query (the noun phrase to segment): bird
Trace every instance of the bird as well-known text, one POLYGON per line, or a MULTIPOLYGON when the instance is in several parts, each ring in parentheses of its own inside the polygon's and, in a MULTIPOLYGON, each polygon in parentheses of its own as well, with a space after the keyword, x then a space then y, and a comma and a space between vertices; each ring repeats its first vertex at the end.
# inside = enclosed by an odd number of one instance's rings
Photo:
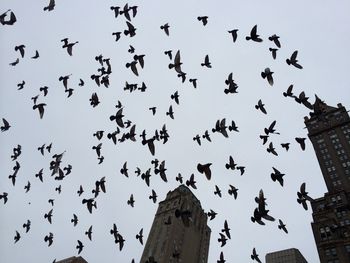
POLYGON ((119 233, 117 233, 117 238, 115 239, 115 243, 119 243, 119 250, 121 251, 124 245, 125 240, 124 240, 123 236, 119 233))
POLYGON ((48 202, 49 203, 53 206, 54 206, 54 199, 49 199, 48 202))
POLYGON ((208 16, 199 16, 198 15, 197 20, 202 22, 203 26, 206 26, 208 22, 208 16))
POLYGON ((138 62, 134 60, 135 61, 129 62, 131 63, 126 63, 126 68, 130 68, 133 73, 137 76, 138 76, 138 71, 136 66, 138 62))
POLYGON ((128 177, 128 173, 127 162, 126 160, 123 165, 123 166, 120 171, 121 173, 122 174, 126 176, 127 177, 128 177))
POLYGON ((233 42, 236 42, 237 38, 237 33, 238 29, 232 29, 234 30, 229 30, 228 33, 230 33, 232 37, 233 42))
POLYGON ((224 233, 225 233, 226 236, 230 239, 231 239, 230 231, 230 227, 229 229, 227 221, 226 219, 224 222, 224 228, 220 231, 224 233))
POLYGON ((0 127, 0 130, 3 132, 9 130, 9 129, 11 126, 8 121, 4 118, 2 118, 3 124, 4 125, 0 127))
POLYGON ((24 57, 25 53, 25 48, 26 46, 22 44, 14 47, 15 51, 19 51, 20 52, 22 59, 24 57))
POLYGON ((194 179, 194 174, 191 174, 191 175, 189 180, 186 180, 186 184, 187 186, 191 186, 193 189, 197 189, 196 184, 195 186, 196 181, 194 179))
POLYGON ((54 238, 53 233, 49 232, 49 234, 44 237, 44 241, 47 242, 48 242, 48 247, 52 245, 53 241, 53 236, 54 238))
POLYGON ((221 247, 225 246, 226 244, 227 238, 221 233, 219 233, 220 237, 218 240, 219 244, 221 241, 221 247))
POLYGON ((126 30, 124 30, 124 34, 127 36, 128 34, 131 38, 132 37, 136 35, 136 29, 130 22, 126 21, 126 22, 128 29, 126 30))
POLYGON ((163 52, 165 53, 164 54, 168 56, 171 61, 172 59, 172 50, 167 50, 163 52))
POLYGON ((26 189, 25 193, 26 193, 30 190, 31 186, 31 183, 28 181, 26 186, 24 186, 25 191, 26 189))
POLYGON ((129 200, 127 200, 127 204, 131 206, 132 207, 134 207, 135 200, 134 199, 133 194, 131 194, 129 200))
POLYGON ((164 23, 166 24, 160 26, 160 29, 164 30, 165 33, 168 37, 169 35, 169 27, 170 27, 168 23, 164 23))
POLYGON ((35 59, 39 58, 39 54, 38 50, 36 50, 35 55, 30 58, 35 59))
POLYGON ((222 251, 220 254, 219 260, 217 260, 217 263, 224 263, 227 261, 224 259, 224 255, 222 251))
POLYGON ((231 125, 228 127, 229 131, 234 131, 239 132, 238 129, 238 128, 233 120, 231 121, 231 125))
POLYGON ((120 7, 118 6, 111 6, 110 8, 113 12, 114 10, 115 18, 117 18, 119 14, 119 11, 120 7))
POLYGON ((157 195, 155 191, 152 189, 152 193, 149 197, 149 199, 152 199, 153 203, 156 203, 157 199, 157 195))
POLYGON ((257 105, 255 105, 255 107, 256 109, 261 111, 262 113, 267 114, 266 110, 264 106, 264 104, 263 104, 261 99, 260 98, 257 105))
POLYGON ((169 70, 170 69, 174 68, 176 72, 181 74, 182 73, 181 66, 182 65, 180 51, 179 49, 176 54, 174 59, 174 63, 170 63, 168 66, 169 70))
POLYGON ((268 128, 264 128, 264 131, 266 135, 273 134, 281 134, 277 132, 276 131, 274 128, 276 124, 276 120, 274 120, 269 126, 268 128))
POLYGON ((245 172, 245 167, 243 166, 237 166, 236 169, 239 170, 240 170, 240 175, 242 176, 245 172))
POLYGON ((299 69, 300 69, 304 68, 299 64, 298 65, 298 60, 296 59, 297 57, 298 52, 297 50, 293 52, 290 58, 286 59, 286 63, 289 65, 293 65, 295 67, 299 69))
POLYGON ((256 252, 256 250, 254 247, 252 251, 251 258, 252 260, 256 260, 257 262, 262 263, 260 259, 259 260, 259 256, 256 252))
POLYGON ((82 185, 80 185, 79 190, 77 192, 80 197, 81 195, 84 191, 82 185))
POLYGON ((275 34, 267 38, 271 41, 273 41, 278 48, 281 48, 281 45, 279 39, 280 37, 275 34))
POLYGON ((277 156, 278 156, 277 151, 276 153, 274 146, 273 148, 273 144, 271 141, 268 148, 267 147, 267 152, 271 153, 277 156))
POLYGON ((229 188, 228 193, 229 195, 233 195, 236 200, 237 198, 238 192, 237 194, 238 189, 232 185, 228 185, 230 186, 230 190, 229 188))
POLYGON ((49 4, 42 9, 45 11, 50 11, 54 10, 55 4, 55 0, 50 0, 49 4))
POLYGON ((292 91, 293 87, 293 85, 290 85, 287 90, 286 92, 283 92, 283 96, 286 97, 292 97, 293 95, 292 91))
POLYGON ((129 47, 128 52, 132 54, 135 52, 135 48, 131 45, 129 45, 129 47))
POLYGON ((171 99, 175 101, 177 103, 175 104, 179 104, 179 96, 178 91, 175 91, 174 94, 171 95, 171 99))
POLYGON ((0 15, 0 23, 3 25, 13 25, 17 20, 16 16, 15 15, 11 10, 10 8, 9 10, 8 10, 4 13, 0 15), (6 17, 8 12, 10 12, 10 18, 9 20, 5 20, 5 16, 6 17))
POLYGON ((278 229, 282 229, 286 234, 288 234, 288 230, 287 230, 286 226, 280 218, 279 221, 278 229))
POLYGON ((18 90, 20 90, 24 88, 25 83, 24 79, 22 82, 17 84, 18 90))
POLYGON ((229 156, 229 163, 227 163, 225 164, 225 168, 228 169, 234 170, 237 164, 235 163, 232 156, 229 156))
POLYGON ((6 204, 8 200, 8 193, 6 192, 2 192, 4 193, 0 194, 0 200, 3 199, 4 199, 4 204, 6 204))
POLYGON ((120 108, 115 115, 111 115, 110 118, 111 122, 112 121, 116 120, 115 121, 119 127, 124 128, 124 123, 122 119, 124 117, 123 112, 123 108, 120 108))
POLYGON ((305 142, 306 138, 296 137, 295 139, 298 143, 303 151, 305 150, 305 142))
POLYGON ((284 184, 283 177, 286 174, 283 174, 278 170, 276 168, 272 167, 274 171, 274 173, 271 173, 271 178, 274 182, 275 181, 277 180, 283 188, 283 182, 284 184))
POLYGON ((142 245, 143 245, 143 228, 141 228, 141 229, 137 235, 136 236, 136 240, 137 238, 142 245))
POLYGON ((78 244, 76 247, 77 250, 78 248, 78 256, 80 254, 83 249, 84 245, 83 244, 80 240, 77 240, 78 244))
POLYGON ((115 36, 115 42, 117 42, 121 37, 121 33, 123 32, 112 32, 112 36, 115 36))
POLYGON ((92 211, 93 206, 96 210, 97 209, 97 205, 95 200, 94 202, 94 198, 89 198, 91 199, 84 199, 82 200, 82 204, 85 204, 86 203, 88 210, 90 213, 91 215, 92 211))
POLYGON ((197 88, 197 79, 189 79, 189 82, 191 82, 194 88, 197 88))
POLYGON ((90 241, 91 239, 92 241, 92 224, 87 231, 86 230, 85 235, 87 235, 90 241))
POLYGON ((289 147, 290 143, 281 143, 282 148, 283 148, 287 149, 285 150, 288 151, 290 146, 289 147))
POLYGON ((173 109, 171 104, 169 107, 169 109, 166 113, 166 115, 167 115, 172 119, 174 119, 174 114, 173 109))
POLYGON ((221 199, 222 196, 221 191, 217 185, 215 185, 215 188, 214 195, 218 195, 221 199))
POLYGON ((44 93, 44 95, 45 97, 48 93, 48 87, 46 86, 42 87, 41 88, 40 86, 39 91, 44 93))
POLYGON ((44 214, 44 218, 47 219, 50 224, 52 224, 53 209, 52 208, 49 212, 44 214))
POLYGON ((179 172, 176 178, 175 178, 177 182, 178 180, 181 185, 183 182, 183 178, 181 174, 179 172))
POLYGON ((202 138, 205 139, 207 139, 210 143, 211 141, 211 140, 208 130, 206 130, 204 134, 203 136, 202 134, 202 138))
POLYGON ((94 108, 95 107, 100 103, 97 93, 92 93, 91 98, 89 100, 90 102, 90 106, 91 104, 94 108))
POLYGON ((75 227, 78 223, 78 218, 75 213, 74 215, 73 213, 73 219, 72 217, 71 221, 74 225, 75 227))
POLYGON ((274 72, 271 71, 270 68, 265 68, 264 72, 261 72, 261 75, 264 80, 266 78, 268 82, 272 87, 274 83, 274 81, 272 75, 274 72))
POLYGON ((210 167, 212 164, 213 163, 208 163, 204 164, 198 163, 197 166, 197 170, 202 174, 204 173, 207 179, 210 180, 211 178, 211 171, 210 167))
POLYGON ((21 236, 17 230, 16 233, 16 234, 14 238, 15 242, 13 243, 16 243, 20 240, 21 236))
POLYGON ((16 66, 19 62, 19 58, 18 58, 13 62, 8 64, 11 66, 16 66))
POLYGON ((250 40, 257 42, 261 42, 263 41, 259 36, 257 33, 257 25, 256 25, 251 29, 250 36, 247 36, 246 39, 247 41, 250 40))
POLYGON ((110 231, 110 234, 114 236, 115 239, 117 239, 117 235, 118 233, 117 227, 115 223, 113 223, 113 227, 110 231))
POLYGON ((63 44, 62 48, 67 48, 67 51, 70 56, 74 55, 72 53, 73 46, 78 43, 79 43, 78 41, 69 43, 68 40, 68 38, 65 38, 60 41, 65 43, 63 44))
POLYGON ((212 220, 216 217, 217 213, 211 209, 210 210, 207 214, 207 216, 208 216, 210 220, 212 220))
POLYGON ((160 173, 159 174, 161 178, 164 182, 167 182, 167 178, 165 172, 167 169, 165 167, 165 160, 161 162, 158 169, 155 169, 155 174, 156 174, 160 173))
POLYGON ((277 54, 277 50, 279 49, 273 48, 269 48, 270 53, 271 52, 273 59, 276 59, 277 54))
POLYGON ((93 146, 92 149, 96 151, 97 156, 100 157, 101 155, 101 151, 102 143, 100 143, 96 146, 93 146))
POLYGON ((154 107, 150 107, 149 109, 152 113, 152 115, 155 115, 156 113, 156 109, 158 108, 154 107))
POLYGON ((23 224, 23 228, 25 228, 27 234, 29 232, 31 225, 31 221, 29 220, 27 220, 27 222, 23 224))
POLYGON ((209 62, 209 57, 207 54, 205 57, 204 63, 201 63, 201 66, 206 66, 207 68, 211 68, 212 67, 210 61, 209 62))
POLYGON ((195 141, 200 145, 201 145, 201 141, 200 138, 201 138, 198 133, 194 138, 193 136, 193 141, 195 141))
POLYGON ((40 181, 43 182, 43 169, 44 168, 40 169, 38 173, 34 175, 36 176, 35 177, 39 178, 40 181))

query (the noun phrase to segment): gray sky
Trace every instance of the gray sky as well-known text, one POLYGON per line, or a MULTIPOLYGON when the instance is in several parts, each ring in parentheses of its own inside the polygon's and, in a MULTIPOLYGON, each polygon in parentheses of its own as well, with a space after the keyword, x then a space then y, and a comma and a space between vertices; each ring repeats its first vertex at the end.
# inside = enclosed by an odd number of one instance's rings
POLYGON ((200 201, 204 210, 214 209, 219 215, 208 224, 212 230, 208 262, 215 262, 223 250, 227 262, 249 262, 251 250, 255 247, 262 260, 267 252, 294 247, 298 248, 309 262, 319 262, 310 223, 312 219, 310 211, 305 211, 296 201, 296 193, 303 181, 312 197, 322 197, 326 189, 311 143, 307 140, 305 152, 301 150, 293 138, 308 136, 302 118, 308 115, 308 110, 291 99, 283 97, 282 93, 293 83, 296 96, 303 90, 313 103, 315 93, 330 105, 340 103, 350 108, 350 94, 347 75, 350 64, 348 1, 296 1, 283 3, 279 1, 219 1, 167 1, 129 2, 129 6, 139 5, 137 16, 130 22, 137 28, 135 37, 122 36, 117 43, 111 33, 126 30, 125 16, 114 17, 110 5, 124 6, 125 1, 58 1, 53 12, 44 12, 43 8, 49 1, 33 1, 29 4, 19 0, 5 0, 0 2, 0 14, 11 8, 19 20, 12 26, 1 26, 0 61, 0 118, 6 118, 12 127, 0 135, 0 164, 2 175, 0 182, 0 193, 7 192, 9 200, 6 205, 0 202, 1 225, 0 252, 2 262, 48 262, 78 254, 75 248, 78 238, 85 246, 81 254, 88 262, 131 262, 132 258, 139 260, 144 248, 134 237, 142 227, 147 238, 157 207, 148 198, 153 188, 158 193, 158 201, 163 200, 167 192, 178 186, 175 177, 180 172, 186 180, 194 172, 198 190, 192 190, 200 201), (165 161, 169 183, 165 183, 152 171, 150 188, 132 172, 139 166, 143 172, 151 167, 153 157, 138 135, 146 128, 148 138, 164 124, 168 129, 170 137, 167 144, 156 143, 156 158, 165 161), (130 120, 136 125, 137 141, 114 144, 106 138, 106 134, 116 129, 116 124, 109 120, 109 116, 116 113, 115 105, 119 99, 124 104, 124 120, 130 120), (289 231, 288 235, 277 228, 277 222, 266 222, 265 226, 254 224, 249 220, 256 205, 254 198, 262 187, 271 215, 284 221, 289 231), (202 147, 192 140, 194 136, 214 127, 216 119, 235 120, 240 131, 226 138, 216 133, 211 136, 213 142, 202 141, 202 147), (110 88, 98 87, 89 77, 101 66, 93 59, 100 54, 111 60, 110 88), (62 166, 72 165, 72 173, 62 181, 54 181, 49 166, 52 154, 64 152, 62 166), (98 208, 91 215, 81 203, 82 198, 89 198, 96 181, 105 175, 107 193, 101 193, 96 199, 98 208), (187 73, 186 83, 181 83, 174 70, 168 70, 169 60, 163 51, 170 50, 181 50, 182 70, 187 73), (258 135, 274 120, 278 121, 275 127, 282 135, 270 135, 279 156, 268 154, 258 135), (124 64, 133 60, 133 54, 128 53, 129 44, 135 47, 135 54, 145 54, 145 66, 136 77, 124 64), (11 161, 12 150, 19 143, 23 148, 18 160, 21 165, 14 188, 8 178, 16 162, 11 161), (90 148, 100 142, 92 134, 98 130, 105 130, 102 146, 103 163, 98 165, 96 153, 90 148), (217 240, 226 218, 231 228, 232 239, 221 249, 217 240), (109 231, 114 222, 126 240, 124 249, 119 252, 109 231), (238 94, 224 94, 225 80, 231 71, 238 86, 238 94), (210 182, 197 172, 196 165, 200 163, 212 163, 212 178, 210 182), (277 59, 273 60, 268 48, 275 45, 267 38, 274 34, 280 35, 281 47, 277 52, 277 59), (238 171, 225 170, 230 154, 239 165, 246 166, 246 173, 241 177, 238 171), (270 179, 273 166, 286 174, 284 188, 270 179), (30 98, 39 94, 38 103, 47 103, 43 120, 32 108, 33 102, 30 98), (125 82, 148 85, 145 93, 124 91, 125 82), (244 40, 256 23, 263 42, 259 43, 244 40), (295 50, 299 51, 298 58, 303 70, 287 65, 285 61, 295 50), (272 70, 275 83, 272 87, 259 75, 267 66, 272 70), (69 98, 58 78, 72 73, 67 86, 74 89, 73 95, 69 98), (68 55, 60 40, 67 37, 71 42, 80 41, 73 48, 73 56, 68 55), (13 48, 21 44, 25 44, 25 55, 15 67, 8 65, 21 56, 13 48), (52 207, 47 201, 54 198, 53 223, 49 224, 43 217, 52 207), (40 155, 37 147, 53 142, 51 154, 40 155), (239 188, 237 201, 227 194, 229 183, 239 188), (267 116, 253 108, 260 98, 266 104, 267 116), (94 91, 102 102, 94 109, 88 101, 94 91), (129 179, 119 173, 124 161, 128 161, 129 179), (43 239, 51 231, 54 235, 54 242, 49 248, 43 239), (89 241, 83 233, 93 224, 93 241, 89 241), (166 36, 159 26, 169 22, 171 36, 166 36), (211 69, 200 67, 208 53, 212 65, 211 69), (236 44, 227 31, 235 28, 239 29, 236 44), (180 105, 176 105, 170 97, 177 90, 180 95, 180 105), (32 223, 31 230, 26 234, 22 226, 29 218, 32 223), (44 184, 34 176, 42 167, 44 171, 44 184), (209 17, 207 26, 203 26, 196 17, 205 15, 209 17), (125 203, 133 192, 136 206, 132 208, 125 203), (49 86, 49 93, 45 98, 38 89, 43 86, 49 86), (174 121, 165 114, 171 104, 174 110, 174 121), (223 192, 222 199, 213 194, 216 184, 223 192), (279 146, 282 142, 291 142, 289 153, 279 146), (80 221, 75 228, 70 221, 75 212, 80 221), (15 245, 13 240, 16 230, 20 232, 22 238, 15 245), (188 82, 189 78, 198 78, 197 90, 188 82), (82 184, 86 192, 80 197, 75 193, 82 184), (147 108, 157 106, 157 112, 154 117, 147 108), (26 194, 23 187, 31 181, 31 190, 26 194), (26 81, 24 89, 17 91, 17 84, 26 81), (80 77, 86 82, 84 87, 78 87, 80 77), (58 194, 54 188, 62 184, 62 193, 58 194), (39 50, 40 56, 36 61, 31 58, 39 50))

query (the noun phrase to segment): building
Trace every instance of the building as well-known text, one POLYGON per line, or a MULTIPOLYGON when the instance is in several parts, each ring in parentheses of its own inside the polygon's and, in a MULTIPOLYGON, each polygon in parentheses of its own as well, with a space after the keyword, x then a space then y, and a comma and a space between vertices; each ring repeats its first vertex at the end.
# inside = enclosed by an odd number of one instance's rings
POLYGON ((350 151, 350 119, 346 109, 342 104, 338 104, 337 107, 331 107, 316 97, 314 107, 314 111, 310 113, 310 117, 305 117, 305 124, 308 130, 308 135, 313 145, 328 192, 323 197, 315 199, 311 204, 313 212, 313 217, 312 228, 321 263, 350 263, 350 151))
POLYGON ((166 263, 178 262, 195 263, 207 263, 211 230, 207 225, 207 216, 203 210, 199 201, 190 190, 187 186, 181 185, 174 190, 168 192, 165 200, 160 202, 141 258, 141 263, 149 262, 166 263))
POLYGON ((299 250, 295 248, 289 248, 291 249, 287 249, 279 251, 273 252, 266 254, 265 258, 265 262, 268 263, 307 263, 306 259, 303 256, 299 250))
POLYGON ((79 256, 80 257, 78 257, 72 256, 74 257, 70 257, 59 261, 56 261, 56 263, 88 263, 85 259, 79 256))

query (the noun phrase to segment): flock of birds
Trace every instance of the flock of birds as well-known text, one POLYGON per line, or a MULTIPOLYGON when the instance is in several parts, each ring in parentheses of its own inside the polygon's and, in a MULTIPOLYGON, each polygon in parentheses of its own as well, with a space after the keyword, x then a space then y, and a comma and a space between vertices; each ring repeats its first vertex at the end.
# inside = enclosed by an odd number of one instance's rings
MULTIPOLYGON (((141 145, 147 147, 152 156, 156 156, 156 147, 158 143, 166 144, 170 138, 166 123, 160 128, 150 132, 145 130, 137 134, 135 124, 124 115, 124 106, 119 100, 116 106, 116 113, 110 116, 109 120, 115 124, 116 130, 109 132, 99 128, 93 135, 99 142, 91 148, 96 154, 98 164, 102 164, 104 160, 102 139, 106 137, 114 144, 130 141, 136 142, 140 139, 141 145)), ((216 121, 213 127, 209 127, 201 134, 195 134, 192 140, 200 146, 204 141, 212 142, 213 136, 220 135, 228 139, 231 132, 240 132, 234 120, 229 121, 224 118, 216 121)), ((111 33, 117 42, 123 37, 134 37, 137 33, 137 29, 132 23, 138 11, 138 6, 130 6, 126 3, 124 7, 110 6, 116 19, 125 16, 127 28, 123 31, 111 33)), ((150 187, 152 175, 159 175, 164 182, 168 182, 167 174, 166 161, 154 158, 151 163, 151 167, 143 171, 137 167, 134 173, 150 187)), ((98 86, 109 87, 109 79, 112 69, 110 58, 106 58, 102 55, 96 55, 95 59, 99 66, 96 73, 91 75, 91 80, 98 86)), ((276 221, 266 208, 266 199, 262 189, 255 199, 257 206, 252 212, 251 221, 265 226, 265 221, 276 221)), ((72 172, 72 164, 62 164, 65 152, 53 154, 49 167, 55 180, 61 181, 72 172)), ((169 58, 168 69, 174 71, 176 75, 184 83, 187 78, 187 74, 183 69, 183 63, 180 50, 167 50, 163 53, 169 58)), ((81 202, 91 214, 97 207, 97 201, 100 194, 106 192, 106 179, 103 177, 96 181, 90 197, 82 198, 81 202)), ((275 135, 280 133, 276 130, 276 119, 269 126, 264 128, 260 136, 263 145, 268 144, 266 150, 269 154, 278 155, 276 147, 270 139, 275 135)), ((128 52, 133 55, 133 59, 124 65, 137 77, 145 65, 145 54, 135 54, 135 49, 131 44, 128 52)), ((47 103, 38 101, 44 98, 49 94, 49 88, 45 86, 39 89, 40 94, 33 96, 33 109, 38 111, 40 119, 44 118, 47 103)), ((308 97, 302 91, 298 96, 293 94, 293 84, 282 95, 290 98, 312 110, 314 105, 308 101, 308 97)), ((14 186, 16 186, 16 178, 21 166, 17 159, 22 154, 21 145, 17 145, 13 150, 12 161, 15 162, 12 174, 8 176, 14 186)), ((238 93, 238 85, 233 78, 233 73, 230 73, 225 81, 226 87, 223 92, 228 95, 238 93)), ((308 208, 307 202, 312 200, 306 191, 304 182, 297 194, 297 200, 306 211, 308 208)), ((223 229, 219 234, 218 241, 222 248, 231 237, 229 223, 225 220, 223 229)), ((13 25, 18 20, 12 11, 8 10, 0 16, 0 23, 4 26, 13 25)), ((73 57, 74 49, 79 48, 79 42, 65 38, 61 40, 63 49, 66 49, 68 55, 73 57)), ((277 59, 277 54, 281 44, 278 36, 274 33, 268 39, 274 47, 269 48, 273 59, 277 59)), ((246 168, 230 156, 224 167, 229 170, 238 170, 242 176, 246 168)), ((115 223, 110 232, 119 248, 123 249, 125 240, 115 223)), ((179 184, 184 184, 193 189, 197 189, 194 173, 185 181, 180 173, 175 179, 179 184)), ((198 163, 197 171, 205 176, 207 180, 211 179, 211 163, 198 163)), ((69 86, 70 75, 58 77, 63 86, 68 98, 74 94, 74 89, 69 86)), ((131 92, 145 92, 147 88, 146 84, 130 84, 126 81, 124 90, 131 92)), ((14 47, 14 51, 19 52, 19 57, 8 65, 15 67, 26 54, 26 46, 22 44, 14 47)), ((259 43, 265 41, 259 36, 257 25, 255 25, 245 40, 259 43)), ((276 168, 272 166, 271 180, 284 186, 283 173, 276 168)), ((274 86, 273 71, 267 67, 261 72, 261 76, 269 85, 274 86)), ((287 64, 298 69, 303 69, 297 60, 298 52, 296 49, 286 61, 287 64)), ((181 217, 186 226, 190 224, 191 211, 177 211, 175 217, 181 217)), ((37 149, 41 155, 51 154, 53 143, 40 145, 37 149)), ((52 224, 54 205, 54 198, 47 201, 53 207, 42 217, 52 224)), ((11 121, 2 118, 1 132, 10 132, 11 126, 11 121)), ((95 91, 90 97, 90 105, 95 108, 100 102, 98 95, 95 91)), ((264 114, 268 114, 264 104, 260 98, 254 108, 264 114)), ((54 234, 50 231, 43 239, 50 247, 54 242, 54 234)), ((237 199, 238 195, 238 188, 229 184, 228 194, 237 199)), ((234 44, 239 39, 238 29, 228 30, 234 44)), ((120 169, 120 173, 126 177, 130 176, 127 160, 120 169)), ((159 27, 168 37, 171 33, 169 22, 159 27)), ((212 67, 209 56, 207 54, 200 66, 208 68, 212 67)), ((300 150, 305 150, 305 138, 296 137, 295 142, 300 145, 300 150)), ((44 11, 54 11, 56 1, 50 0, 48 6, 44 7, 44 11)), ((180 100, 180 95, 177 90, 171 96, 171 100, 178 105, 180 100)), ((175 118, 174 108, 171 104, 166 114, 171 120, 175 118)), ((76 250, 79 255, 83 250, 84 246, 82 240, 77 240, 76 250)), ((205 27, 209 20, 208 16, 198 16, 198 20, 205 27)), ((153 203, 157 203, 157 193, 153 188, 149 197, 153 203)), ((84 234, 92 241, 93 226, 91 225, 84 234)), ((255 248, 252 249, 251 259, 261 262, 255 248)), ((15 230, 14 243, 20 242, 21 237, 20 230, 15 230)), ((26 234, 31 229, 31 221, 27 220, 23 225, 26 234)), ((288 234, 286 225, 279 219, 278 228, 288 234)), ((8 192, 3 192, 0 196, 6 206, 9 196, 8 192)), ((134 208, 135 199, 132 193, 126 203, 134 208)), ((143 244, 143 227, 135 237, 143 244)), ((34 176, 43 183, 43 168, 34 176)), ((79 221, 77 214, 73 214, 71 222, 75 227, 79 221)), ((88 193, 81 184, 76 194, 80 197, 84 192, 88 193)), ((214 194, 222 198, 222 191, 216 184, 214 194)), ((210 210, 207 215, 211 221, 215 218, 216 212, 210 210)), ((197 79, 190 77, 189 82, 197 89, 197 79)), ((280 144, 285 151, 289 150, 290 142, 280 144)), ((157 114, 157 107, 153 106, 148 108, 153 115, 157 114)), ((222 263, 226 262, 222 251, 217 262, 222 263)), ((29 180, 24 188, 26 192, 30 191, 31 184, 29 180)), ((25 80, 18 84, 18 91, 25 87, 25 80)), ((31 59, 39 59, 39 53, 37 49, 31 59)), ((81 78, 78 86, 85 86, 85 81, 81 78)), ((59 194, 61 191, 61 184, 55 189, 59 194)), ((181 252, 174 253, 177 258, 181 258, 181 252)), ((147 262, 156 262, 152 257, 147 262)))

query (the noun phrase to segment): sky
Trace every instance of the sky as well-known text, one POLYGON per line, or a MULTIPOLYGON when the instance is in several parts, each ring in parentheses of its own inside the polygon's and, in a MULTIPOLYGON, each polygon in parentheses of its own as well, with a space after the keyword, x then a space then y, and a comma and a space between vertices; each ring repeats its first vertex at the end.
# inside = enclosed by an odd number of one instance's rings
MULTIPOLYGON (((90 262, 139 262, 144 247, 134 238, 142 227, 146 240, 158 205, 148 199, 153 188, 158 194, 158 202, 164 200, 167 192, 179 186, 175 178, 180 172, 186 181, 193 172, 197 184, 197 191, 192 189, 206 213, 211 209, 218 213, 217 218, 208 222, 211 232, 208 262, 215 262, 223 250, 227 262, 251 262, 250 255, 254 246, 263 261, 266 253, 293 247, 298 248, 309 262, 319 262, 311 227, 312 215, 296 202, 296 193, 304 181, 310 195, 315 198, 323 196, 326 187, 312 146, 308 138, 303 152, 294 137, 308 137, 303 118, 309 114, 309 109, 282 95, 292 83, 295 96, 304 91, 312 104, 316 94, 332 107, 341 102, 346 108, 350 108, 350 93, 348 85, 350 20, 348 13, 350 5, 349 1, 283 1, 199 1, 99 1, 95 0, 57 1, 54 11, 42 11, 49 1, 36 0, 29 4, 19 0, 2 0, 0 4, 0 14, 11 8, 18 20, 12 25, 0 25, 0 81, 0 119, 5 118, 11 125, 10 129, 0 134, 0 194, 8 192, 8 203, 0 202, 0 253, 2 262, 49 262, 77 255, 77 239, 85 245, 80 255, 90 262), (110 121, 110 116, 116 114, 118 100, 123 104, 124 121, 130 120, 136 127, 136 142, 128 140, 114 144, 106 136, 117 129, 117 123, 110 121), (262 226, 251 222, 250 218, 256 206, 254 199, 261 188, 264 192, 270 213, 277 220, 262 226), (131 6, 138 6, 137 15, 130 20, 137 30, 133 38, 122 34, 117 42, 111 32, 122 32, 128 28, 124 14, 115 18, 110 6, 123 6, 127 3, 131 6), (109 76, 110 87, 98 86, 90 77, 102 66, 94 58, 101 54, 110 60, 112 72, 109 76), (145 129, 148 139, 165 124, 170 137, 168 143, 156 142, 154 157, 139 136, 145 129), (63 153, 61 168, 72 165, 72 172, 61 181, 54 180, 49 169, 52 155, 63 153), (106 179, 106 193, 100 193, 96 199, 97 209, 90 214, 82 202, 82 198, 92 198, 96 180, 106 179), (278 156, 268 153, 259 136, 276 119, 276 130, 281 135, 271 134, 269 139, 275 146, 278 156), (180 49, 182 71, 188 74, 184 84, 168 63, 174 63, 163 53, 171 49, 173 56, 180 49), (229 132, 228 138, 211 131, 217 120, 225 118, 227 126, 233 119, 240 132, 229 132), (154 173, 151 162, 155 158, 165 160, 167 183, 154 173), (15 186, 8 177, 12 173, 16 161, 12 161, 13 150, 19 144, 23 150, 17 160, 20 165, 15 186), (123 250, 119 250, 109 232, 114 222, 126 241, 123 250), (222 248, 217 240, 226 219, 230 227, 232 239, 222 248), (144 69, 137 65, 138 77, 127 66, 135 54, 144 55, 144 69), (280 36, 281 46, 274 61, 269 50, 276 45, 267 38, 274 34, 280 36), (231 72, 239 93, 225 94, 225 81, 231 72), (138 166, 143 172, 152 167, 150 188, 134 172, 138 166), (238 165, 247 167, 244 174, 224 168, 231 155, 238 165), (210 181, 196 169, 198 163, 211 163, 212 177, 210 181), (270 179, 273 167, 285 174, 283 187, 270 179), (296 49, 302 69, 287 65, 286 61, 296 49), (39 95, 37 103, 46 103, 43 119, 34 109, 32 97, 39 95), (126 82, 141 85, 143 81, 147 87, 145 92, 124 90, 126 82), (263 41, 259 43, 245 40, 254 25, 263 41), (260 74, 267 67, 273 71, 274 85, 270 85, 260 74), (213 142, 202 139, 201 147, 192 138, 198 134, 202 135, 208 129, 213 142), (71 57, 61 45, 64 37, 75 43, 71 57), (58 77, 69 75, 68 88, 74 89, 70 98, 58 77), (230 183, 239 189, 237 201, 227 193, 230 183), (100 143, 104 161, 98 165, 97 154, 92 148, 100 143), (97 94, 101 104, 92 107, 89 100, 93 92, 97 94), (265 105, 266 115, 254 108, 260 98, 265 105), (41 155, 37 148, 51 143, 52 150, 41 155), (54 236, 53 243, 49 248, 43 238, 51 232, 54 236), (278 219, 282 219, 288 230, 288 235, 278 229, 278 219), (52 225, 47 222, 43 215, 53 208, 52 225), (25 44, 25 53, 23 59, 14 47, 25 44), (92 224, 94 229, 91 242, 84 233, 92 224), (207 54, 213 68, 200 66, 207 54), (119 172, 127 160, 129 178, 119 172), (197 16, 208 16, 208 22, 205 26, 197 20, 197 16), (227 31, 238 28, 236 43, 227 31), (101 141, 92 135, 99 130, 105 131, 101 141), (126 203, 132 193, 135 200, 135 207, 131 207, 126 203), (179 106, 170 97, 176 90, 179 95, 179 106), (78 225, 74 227, 71 221, 74 213, 79 217, 78 225), (159 26, 169 23, 169 37, 159 26), (214 194, 216 184, 222 191, 222 199, 214 194), (27 234, 22 225, 31 220, 31 228, 27 234), (174 120, 166 114, 171 104, 174 112, 174 120), (279 144, 291 142, 288 153, 279 144), (43 182, 34 176, 43 168, 43 182), (22 237, 14 245, 14 237, 17 230, 22 237), (190 78, 197 78, 197 89, 189 82, 190 78), (24 80, 26 85, 20 91, 16 85, 24 80), (47 97, 38 89, 48 86, 47 97), (24 186, 30 181, 31 189, 25 194, 24 186), (79 198, 77 191, 82 184, 84 192, 79 198), (134 55, 128 52, 130 44, 136 49, 134 55), (40 55, 38 59, 31 59, 37 49, 40 55), (149 107, 156 107, 156 115, 152 115, 149 107), (54 189, 60 185, 63 191, 59 194, 54 189), (17 58, 20 62, 15 66, 10 66, 17 58), (54 207, 47 202, 54 198, 54 207), (84 86, 78 86, 80 79, 84 81, 84 86)), ((121 134, 130 130, 120 128, 121 134)))

